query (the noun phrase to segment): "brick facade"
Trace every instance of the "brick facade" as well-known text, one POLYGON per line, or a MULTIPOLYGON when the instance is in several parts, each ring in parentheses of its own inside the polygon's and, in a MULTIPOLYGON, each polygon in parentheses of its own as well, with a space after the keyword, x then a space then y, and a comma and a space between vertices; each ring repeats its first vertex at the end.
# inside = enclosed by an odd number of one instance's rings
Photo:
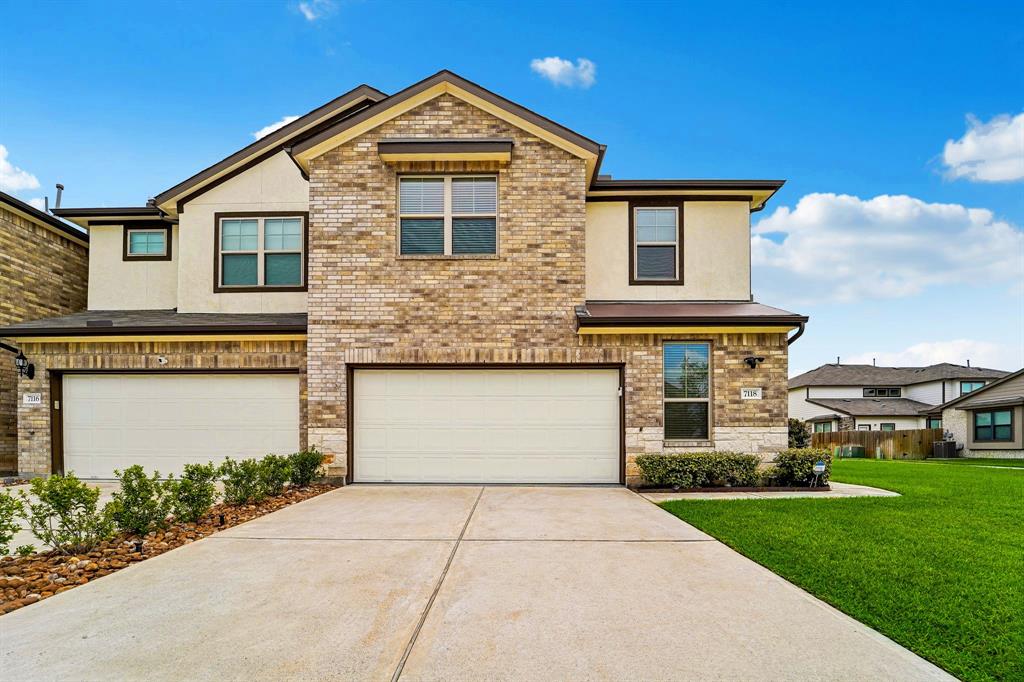
MULTIPOLYGON (((141 370, 164 371, 203 369, 209 370, 298 369, 300 373, 300 444, 305 448, 306 420, 305 342, 299 341, 240 341, 157 342, 153 341, 86 343, 38 343, 24 344, 25 353, 32 358, 38 371, 34 380, 21 379, 20 392, 42 393, 41 405, 33 406, 18 403, 19 431, 19 472, 23 474, 50 474, 50 385, 48 370, 94 370, 98 371, 141 370), (167 359, 165 364, 160 363, 159 358, 167 359)), ((213 452, 210 459, 217 460, 213 452)))
MULTIPOLYGON (((713 344, 713 433, 710 442, 688 448, 666 446, 662 439, 661 344, 664 339, 689 337, 631 336, 578 337, 574 323, 574 307, 585 299, 585 162, 450 95, 442 95, 314 159, 310 171, 310 216, 308 370, 309 441, 336 455, 335 473, 344 473, 347 446, 345 365, 352 363, 623 363, 626 369, 626 419, 627 477, 635 483, 634 456, 643 452, 720 447, 759 452, 773 451, 786 446, 786 394, 787 350, 784 334, 701 335, 713 344), (420 170, 415 165, 399 169, 385 165, 376 154, 377 139, 413 137, 501 137, 514 139, 512 162, 498 170, 498 256, 485 258, 403 258, 397 256, 397 174, 402 170, 420 170), (740 387, 762 386, 764 400, 739 400, 740 387), (751 371, 743 362, 743 356, 765 355, 765 363, 751 371)), ((485 170, 461 164, 421 169, 432 171, 485 170)))
MULTIPOLYGON (((0 206, 0 326, 85 310, 88 273, 88 248, 0 206)), ((18 437, 17 416, 17 377, 12 353, 0 352, 0 473, 16 471, 18 462, 17 445, 18 437)))

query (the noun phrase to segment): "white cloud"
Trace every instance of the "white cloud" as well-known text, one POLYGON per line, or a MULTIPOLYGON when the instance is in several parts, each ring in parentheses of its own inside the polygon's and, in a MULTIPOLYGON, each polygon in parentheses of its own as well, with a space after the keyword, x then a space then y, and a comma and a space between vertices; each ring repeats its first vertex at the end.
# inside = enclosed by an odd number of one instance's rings
POLYGON ((10 192, 12 193, 29 189, 37 189, 40 185, 39 180, 32 174, 14 165, 8 161, 8 150, 4 145, 0 144, 0 191, 10 192))
POLYGON ((45 199, 42 197, 30 198, 27 203, 36 208, 40 210, 45 210, 45 199))
POLYGON ((977 182, 1006 182, 1024 179, 1024 112, 1012 117, 1007 114, 997 116, 985 124, 970 114, 967 118, 968 130, 960 140, 947 140, 943 152, 943 162, 947 167, 946 176, 952 179, 966 179, 977 182))
POLYGON ((1023 361, 1019 351, 1015 352, 1007 345, 984 341, 968 339, 954 339, 956 340, 921 342, 899 351, 872 351, 849 357, 843 357, 844 364, 870 364, 875 360, 879 366, 925 366, 945 362, 963 365, 969 360, 972 366, 1007 370, 1011 371, 1019 368, 1023 361))
POLYGON ((1024 276, 1024 232, 1018 226, 996 218, 991 211, 954 204, 929 203, 904 195, 884 195, 865 200, 849 195, 814 193, 802 197, 794 210, 783 206, 753 226, 752 263, 755 269, 754 283, 759 297, 792 304, 831 301, 845 302, 911 296, 938 285, 967 283, 988 285, 1019 282, 1024 276))
POLYGON ((273 132, 298 119, 300 116, 286 116, 278 121, 264 127, 259 130, 252 133, 254 139, 260 139, 273 132))
POLYGON ((313 22, 330 14, 335 10, 336 6, 334 0, 309 0, 307 1, 299 2, 297 8, 307 21, 313 22))
POLYGON ((589 88, 596 82, 596 64, 587 58, 577 58, 575 66, 571 61, 557 57, 548 57, 541 59, 535 59, 531 61, 531 69, 557 86, 589 88))

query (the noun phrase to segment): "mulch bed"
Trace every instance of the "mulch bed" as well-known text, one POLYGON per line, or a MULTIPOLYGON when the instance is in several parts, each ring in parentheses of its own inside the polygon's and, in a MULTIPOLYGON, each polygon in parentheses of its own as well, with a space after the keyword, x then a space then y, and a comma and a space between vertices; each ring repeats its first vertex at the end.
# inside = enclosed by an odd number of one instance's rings
POLYGON ((719 487, 685 488, 676 489, 665 487, 642 487, 638 489, 642 492, 675 493, 722 493, 763 492, 827 492, 831 490, 829 484, 815 487, 801 486, 768 486, 746 487, 719 487))
POLYGON ((298 489, 288 489, 279 496, 268 498, 257 504, 233 506, 225 504, 216 505, 209 514, 196 523, 171 523, 166 530, 149 533, 143 537, 123 534, 101 543, 88 554, 64 555, 54 550, 25 557, 0 557, 0 614, 7 613, 117 571, 140 561, 150 558, 220 531, 330 491, 339 486, 329 483, 321 483, 298 489))

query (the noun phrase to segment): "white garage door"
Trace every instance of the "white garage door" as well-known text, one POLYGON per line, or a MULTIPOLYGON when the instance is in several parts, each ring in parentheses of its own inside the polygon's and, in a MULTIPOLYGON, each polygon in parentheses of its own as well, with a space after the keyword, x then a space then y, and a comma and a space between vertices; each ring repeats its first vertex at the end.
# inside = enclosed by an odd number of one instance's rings
POLYGON ((140 463, 147 471, 157 470, 162 474, 179 474, 186 463, 211 461, 218 463, 225 458, 261 457, 269 453, 288 454, 299 449, 299 378, 297 374, 68 374, 63 377, 63 422, 64 470, 85 478, 112 478, 114 470, 140 463))
POLYGON ((592 369, 398 370, 358 369, 354 371, 353 417, 354 427, 353 475, 356 482, 565 482, 614 483, 620 482, 619 370, 592 369))

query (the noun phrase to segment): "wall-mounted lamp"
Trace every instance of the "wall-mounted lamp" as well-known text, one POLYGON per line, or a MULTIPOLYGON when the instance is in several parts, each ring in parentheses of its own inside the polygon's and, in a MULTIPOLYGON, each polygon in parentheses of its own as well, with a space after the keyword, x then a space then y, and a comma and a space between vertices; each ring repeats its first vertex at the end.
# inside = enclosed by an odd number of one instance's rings
POLYGON ((35 374, 35 369, 34 364, 29 363, 23 352, 19 351, 19 352, 15 359, 15 365, 19 376, 33 379, 35 374))
POLYGON ((764 362, 765 358, 762 356, 749 356, 744 358, 744 361, 751 370, 755 369, 759 364, 764 362))

